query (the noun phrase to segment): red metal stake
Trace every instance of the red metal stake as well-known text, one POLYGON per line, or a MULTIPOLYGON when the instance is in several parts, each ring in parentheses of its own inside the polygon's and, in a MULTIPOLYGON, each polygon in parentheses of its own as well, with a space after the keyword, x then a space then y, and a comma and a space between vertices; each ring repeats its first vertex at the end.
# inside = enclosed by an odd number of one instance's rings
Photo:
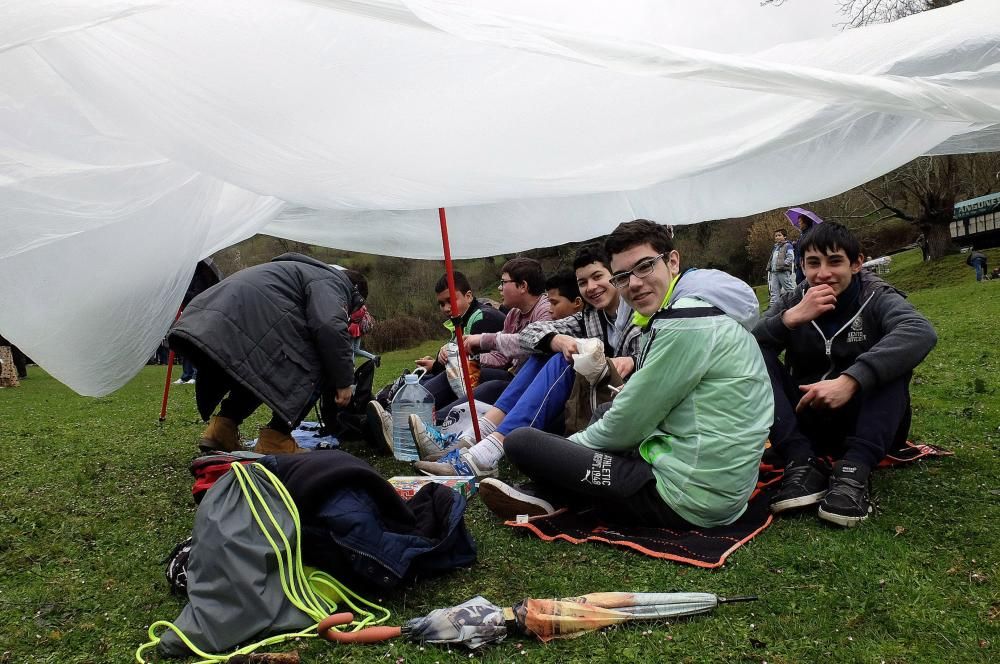
POLYGON ((457 298, 454 281, 452 262, 445 210, 442 206, 439 210, 439 216, 447 279, 448 284, 452 316, 454 323, 457 343, 464 383, 470 409, 475 437, 477 441, 482 438, 480 430, 471 381, 467 354, 463 340, 463 330, 460 317, 454 315, 457 311, 457 298))
MULTIPOLYGON (((161 424, 165 420, 169 393, 171 382, 172 369, 175 358, 175 354, 173 350, 169 350, 165 384, 162 400, 159 421, 161 424)), ((180 307, 175 317, 175 322, 180 317, 182 310, 180 307)))

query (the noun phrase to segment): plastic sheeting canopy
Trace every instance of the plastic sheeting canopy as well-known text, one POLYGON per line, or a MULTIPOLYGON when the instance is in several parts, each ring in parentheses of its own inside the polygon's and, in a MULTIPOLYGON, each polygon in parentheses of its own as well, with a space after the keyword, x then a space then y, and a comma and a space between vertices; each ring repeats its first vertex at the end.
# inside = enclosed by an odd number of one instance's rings
POLYGON ((874 27, 839 33, 833 0, 798 0, 777 8, 733 0, 599 3, 457 0, 245 0, 237 5, 219 0, 10 0, 4 6, 0 38, 0 331, 63 382, 82 394, 102 395, 120 386, 138 371, 171 322, 197 260, 257 232, 343 249, 418 258, 440 258, 436 208, 447 207, 455 256, 474 257, 591 238, 637 216, 678 224, 743 215, 832 196, 891 170, 922 154, 1000 150, 1000 2, 972 0, 874 27))

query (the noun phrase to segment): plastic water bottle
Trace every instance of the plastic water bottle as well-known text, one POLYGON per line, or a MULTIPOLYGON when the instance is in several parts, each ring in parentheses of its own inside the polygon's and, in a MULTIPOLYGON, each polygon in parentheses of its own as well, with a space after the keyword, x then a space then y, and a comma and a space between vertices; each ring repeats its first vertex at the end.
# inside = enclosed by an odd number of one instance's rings
POLYGON ((409 415, 416 414, 426 426, 433 425, 434 409, 434 398, 419 382, 419 376, 407 373, 404 377, 404 385, 393 398, 391 405, 391 411, 393 427, 393 450, 395 458, 402 461, 419 461, 419 454, 409 428, 409 415))

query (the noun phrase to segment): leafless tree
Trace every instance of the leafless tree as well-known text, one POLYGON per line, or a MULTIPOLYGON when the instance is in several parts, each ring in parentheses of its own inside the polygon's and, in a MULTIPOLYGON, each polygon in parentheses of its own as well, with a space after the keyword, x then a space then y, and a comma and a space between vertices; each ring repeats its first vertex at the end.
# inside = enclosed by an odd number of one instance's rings
POLYGON ((953 249, 949 228, 953 218, 955 202, 1000 190, 1000 153, 985 153, 973 155, 952 155, 936 157, 921 157, 888 174, 838 196, 833 204, 837 211, 827 217, 840 220, 863 219, 877 223, 893 218, 905 220, 919 229, 928 241, 931 258, 939 258, 953 249))
MULTIPOLYGON (((837 0, 840 13, 846 18, 840 26, 844 28, 856 28, 869 25, 894 21, 916 13, 953 4, 962 0, 837 0)), ((761 6, 780 6, 792 0, 761 0, 761 6)))

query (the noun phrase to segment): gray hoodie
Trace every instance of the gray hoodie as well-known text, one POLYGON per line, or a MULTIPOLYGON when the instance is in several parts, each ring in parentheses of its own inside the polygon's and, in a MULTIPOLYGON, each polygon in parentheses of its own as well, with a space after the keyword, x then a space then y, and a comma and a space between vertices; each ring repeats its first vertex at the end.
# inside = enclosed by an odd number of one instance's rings
POLYGON ((696 297, 720 309, 746 329, 751 332, 759 319, 759 302, 752 288, 743 281, 724 272, 712 269, 688 269, 677 282, 669 304, 685 297, 696 297))

